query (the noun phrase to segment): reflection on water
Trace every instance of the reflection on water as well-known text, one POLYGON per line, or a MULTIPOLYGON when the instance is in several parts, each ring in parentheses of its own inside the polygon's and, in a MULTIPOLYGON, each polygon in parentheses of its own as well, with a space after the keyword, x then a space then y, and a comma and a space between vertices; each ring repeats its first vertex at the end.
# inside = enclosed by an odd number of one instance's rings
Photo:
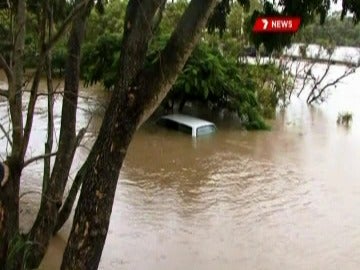
MULTIPOLYGON (((271 132, 249 132, 231 129, 219 122, 219 132, 214 136, 196 140, 187 135, 163 129, 149 123, 137 132, 131 145, 120 177, 108 236, 102 258, 100 269, 165 269, 358 269, 360 265, 360 212, 357 208, 360 204, 360 167, 357 162, 360 158, 360 93, 357 88, 360 83, 360 73, 356 72, 334 91, 328 102, 318 107, 309 107, 299 100, 294 100, 294 104, 285 112, 280 112, 271 132), (353 125, 349 130, 336 125, 337 113, 344 110, 353 112, 353 125)), ((61 253, 69 226, 55 240, 41 268, 54 270, 61 259, 61 253)), ((39 180, 32 177, 23 186, 39 187, 39 180)), ((84 158, 86 151, 80 150, 78 159, 84 158)))

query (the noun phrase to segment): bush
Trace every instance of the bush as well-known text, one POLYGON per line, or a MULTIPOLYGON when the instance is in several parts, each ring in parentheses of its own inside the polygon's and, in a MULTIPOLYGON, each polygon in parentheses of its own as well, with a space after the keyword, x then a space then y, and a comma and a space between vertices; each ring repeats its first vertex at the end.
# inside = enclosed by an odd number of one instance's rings
MULTIPOLYGON (((244 126, 249 129, 269 129, 263 118, 272 118, 279 100, 283 97, 282 84, 284 77, 280 69, 271 64, 259 66, 238 63, 234 57, 229 56, 225 57, 218 49, 209 45, 205 42, 201 42, 193 52, 163 103, 164 107, 178 103, 181 110, 186 101, 197 101, 212 109, 226 109, 231 112, 236 112, 244 126)), ((101 81, 107 90, 112 88, 116 81, 117 68, 121 43, 121 35, 105 33, 93 43, 86 44, 84 47, 81 68, 82 76, 87 86, 101 81)), ((168 36, 164 35, 155 37, 150 46, 150 51, 145 64, 149 65, 157 60, 161 49, 165 46, 168 36)))

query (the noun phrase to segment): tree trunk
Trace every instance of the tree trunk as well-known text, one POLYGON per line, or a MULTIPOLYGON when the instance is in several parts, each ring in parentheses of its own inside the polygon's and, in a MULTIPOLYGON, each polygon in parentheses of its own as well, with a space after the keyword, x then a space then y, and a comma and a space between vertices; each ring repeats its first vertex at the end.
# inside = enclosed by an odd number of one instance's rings
POLYGON ((37 243, 37 245, 32 247, 30 254, 27 258, 27 266, 33 268, 38 267, 47 249, 51 237, 52 237, 57 218, 59 208, 61 207, 63 194, 69 174, 75 151, 76 145, 76 114, 78 97, 80 70, 80 51, 85 31, 86 23, 94 2, 90 0, 73 22, 68 42, 68 54, 65 75, 65 82, 60 134, 58 152, 56 157, 52 174, 48 182, 44 182, 41 203, 39 212, 34 224, 28 235, 28 241, 37 243))
POLYGON ((130 2, 125 20, 125 29, 124 40, 121 55, 119 80, 106 112, 98 137, 84 165, 83 182, 71 232, 63 258, 62 269, 97 269, 101 256, 108 229, 117 182, 120 170, 133 135, 139 125, 155 108, 167 93, 187 60, 200 36, 201 31, 216 4, 216 0, 194 0, 190 3, 179 24, 161 55, 160 60, 148 69, 140 71, 146 55, 147 44, 151 33, 149 23, 155 15, 149 2, 140 4, 135 0, 130 2), (130 85, 131 81, 135 82, 130 85))
POLYGON ((58 214, 58 216, 56 224, 53 232, 54 236, 62 227, 68 219, 70 215, 77 196, 79 190, 82 184, 83 179, 82 172, 84 170, 80 170, 77 174, 72 184, 71 188, 61 209, 58 214))
MULTIPOLYGON (((48 95, 47 99, 48 101, 48 109, 47 115, 48 113, 47 137, 47 141, 45 144, 45 155, 50 155, 52 151, 53 147, 54 122, 54 93, 52 75, 52 64, 51 66, 52 54, 50 50, 49 53, 46 57, 46 67, 47 87, 48 95)), ((50 179, 51 171, 51 156, 47 156, 49 157, 44 158, 44 163, 43 186, 43 191, 50 179)), ((53 22, 53 12, 52 8, 47 0, 45 3, 45 8, 47 13, 48 29, 48 40, 50 40, 52 36, 53 22)))
MULTIPOLYGON (((17 269, 21 266, 22 262, 22 258, 17 257, 18 253, 14 253, 9 251, 16 251, 16 247, 17 245, 21 246, 22 245, 15 240, 19 234, 19 181, 21 174, 22 165, 14 161, 9 160, 9 165, 10 173, 8 182, 2 189, 0 186, 0 249, 1 253, 0 258, 0 269, 17 269), (13 253, 13 256, 8 256, 12 253, 13 253)), ((18 250, 20 254, 21 254, 21 250, 18 250)))
MULTIPOLYGON (((8 163, 10 173, 8 182, 2 187, 0 185, 0 266, 7 269, 13 269, 13 262, 8 260, 8 252, 12 247, 9 246, 11 240, 15 238, 19 231, 19 195, 20 179, 23 161, 21 154, 22 141, 23 135, 22 106, 23 63, 23 59, 25 39, 25 22, 26 18, 25 14, 26 8, 26 4, 25 0, 18 0, 17 4, 15 20, 14 35, 16 36, 14 46, 14 62, 12 66, 13 73, 12 80, 9 84, 9 101, 11 118, 13 126, 12 139, 12 151, 8 163)), ((13 258, 20 262, 19 258, 13 258)))

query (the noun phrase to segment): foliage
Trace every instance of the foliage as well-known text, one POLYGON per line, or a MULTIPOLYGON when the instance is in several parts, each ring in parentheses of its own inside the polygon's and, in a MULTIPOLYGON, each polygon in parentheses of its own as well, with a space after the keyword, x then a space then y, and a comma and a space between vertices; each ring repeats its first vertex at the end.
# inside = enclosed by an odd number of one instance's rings
POLYGON ((349 11, 354 13, 353 20, 356 24, 357 23, 360 21, 360 2, 357 0, 343 0, 343 9, 341 13, 341 18, 343 19, 349 11))
POLYGON ((62 76, 64 71, 66 62, 67 50, 65 42, 61 42, 61 40, 54 48, 52 52, 52 69, 54 73, 60 75, 58 76, 62 76))
POLYGON ((248 39, 254 44, 257 49, 259 49, 261 45, 264 45, 266 51, 270 52, 277 51, 281 50, 282 48, 291 44, 293 33, 258 33, 252 32, 252 28, 255 23, 256 19, 261 16, 278 16, 282 14, 270 3, 266 2, 264 5, 263 11, 257 11, 259 10, 254 11, 252 15, 246 20, 245 25, 245 29, 247 29, 248 39))
POLYGON ((352 113, 350 112, 341 112, 343 113, 339 113, 337 119, 337 124, 346 125, 344 126, 349 126, 352 121, 353 117, 352 113))
POLYGON ((277 64, 273 63, 267 63, 269 64, 257 65, 248 65, 247 68, 249 71, 249 77, 253 80, 257 82, 257 98, 261 106, 261 113, 264 117, 269 118, 275 117, 275 110, 278 106, 283 107, 287 107, 290 93, 289 92, 293 86, 293 77, 285 70, 277 64))
POLYGON ((180 19, 188 4, 188 0, 177 0, 179 1, 172 2, 167 3, 163 14, 163 18, 159 28, 158 32, 163 34, 166 33, 170 33, 176 25, 180 19))
POLYGON ((239 67, 234 59, 224 57, 219 50, 210 47, 203 43, 194 50, 192 55, 184 67, 183 72, 179 77, 169 94, 165 103, 179 101, 184 104, 185 101, 199 101, 214 109, 225 109, 237 113, 244 125, 249 129, 262 129, 267 128, 262 116, 261 109, 261 105, 258 101, 257 96, 258 83, 252 75, 249 68, 245 66, 239 67))
POLYGON ((105 88, 110 89, 115 83, 117 71, 116 67, 120 56, 121 39, 121 35, 117 34, 109 34, 105 33, 97 38, 95 42, 85 44, 83 49, 83 53, 81 61, 81 65, 82 77, 84 81, 86 86, 96 83, 101 81, 105 87, 105 88))
MULTIPOLYGON (((199 44, 193 52, 163 104, 179 102, 183 104, 187 101, 199 101, 213 109, 225 109, 237 113, 244 124, 249 129, 263 129, 267 127, 262 117, 273 118, 275 109, 286 91, 283 87, 284 76, 279 68, 272 64, 260 66, 255 65, 239 64, 234 57, 224 56, 219 49, 212 47, 204 41, 199 44)), ((87 44, 84 49, 82 65, 83 77, 87 85, 102 82, 107 90, 111 88, 116 80, 116 69, 118 61, 118 47, 120 43, 120 37, 114 34, 100 36, 94 44, 87 44)), ((168 37, 164 35, 154 39, 150 47, 150 53, 147 58, 147 65, 150 65, 157 60, 159 50, 163 48, 168 37)))
POLYGON ((306 26, 297 33, 294 38, 294 42, 300 42, 309 44, 313 43, 321 45, 326 45, 330 43, 337 46, 347 46, 360 47, 360 23, 354 26, 351 18, 347 17, 340 21, 340 14, 333 14, 327 18, 324 24, 320 25, 314 22, 306 26))
POLYGON ((122 0, 120 1, 110 1, 104 6, 103 13, 93 9, 89 18, 87 30, 86 31, 85 44, 93 42, 97 40, 101 36, 108 33, 109 34, 115 33, 116 34, 122 35, 123 27, 124 24, 123 19, 125 15, 126 5, 127 7, 127 1, 122 0))
MULTIPOLYGON (((294 35, 293 33, 286 34, 272 33, 252 33, 252 27, 256 19, 261 16, 279 16, 283 15, 290 16, 300 16, 302 22, 300 26, 301 28, 312 22, 318 18, 320 23, 323 24, 330 8, 331 0, 313 0, 309 1, 297 0, 282 0, 280 1, 264 1, 263 8, 259 9, 253 11, 251 16, 247 19, 245 28, 251 41, 258 48, 263 44, 269 53, 279 50, 285 46, 289 45, 294 35)), ((216 32, 215 29, 221 35, 223 34, 227 26, 227 19, 231 9, 230 0, 222 0, 218 5, 209 23, 208 30, 211 32, 216 32)), ((341 16, 343 19, 347 13, 353 13, 353 22, 357 23, 359 21, 360 9, 360 2, 357 0, 343 0, 343 10, 341 16)))
MULTIPOLYGON (((222 37, 204 34, 203 41, 196 47, 181 73, 162 105, 179 102, 183 105, 187 101, 199 101, 213 109, 225 109, 237 113, 244 124, 249 129, 262 129, 267 128, 263 118, 270 118, 274 116, 275 109, 281 100, 285 99, 286 89, 283 82, 286 78, 280 69, 273 65, 255 66, 239 63, 238 58, 246 43, 240 41, 246 37, 239 29, 243 17, 249 16, 240 4, 234 4, 229 16, 229 31, 225 32, 222 37)), ((121 39, 120 35, 105 32, 92 43, 88 42, 84 47, 82 61, 82 77, 87 85, 101 82, 107 90, 115 84, 121 39)), ((157 60, 158 53, 165 45, 172 28, 178 21, 187 4, 186 0, 168 3, 165 10, 164 17, 158 32, 151 43, 147 63, 149 65, 157 60)), ((92 12, 92 16, 99 16, 92 12)))
MULTIPOLYGON (((36 244, 26 239, 23 235, 19 234, 16 234, 10 241, 10 248, 8 252, 7 261, 8 264, 11 265, 18 264, 23 265, 25 262, 28 255, 29 257, 29 251, 28 247, 32 248, 30 247, 36 244), (18 254, 20 254, 23 253, 23 257, 19 258, 18 254)), ((25 265, 25 269, 27 269, 26 267, 25 265)))

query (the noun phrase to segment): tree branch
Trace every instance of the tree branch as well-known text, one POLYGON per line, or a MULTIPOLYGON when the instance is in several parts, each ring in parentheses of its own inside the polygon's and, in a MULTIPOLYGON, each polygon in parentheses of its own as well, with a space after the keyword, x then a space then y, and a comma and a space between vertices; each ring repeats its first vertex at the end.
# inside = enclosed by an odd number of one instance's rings
POLYGON ((8 98, 8 91, 3 89, 0 89, 0 96, 2 96, 6 98, 8 98))
POLYGON ((311 73, 313 68, 315 64, 315 60, 314 62, 311 62, 310 66, 309 63, 305 64, 303 71, 305 74, 304 78, 302 78, 302 87, 301 87, 299 92, 297 93, 297 97, 300 97, 301 94, 304 90, 307 84, 309 77, 311 77, 311 73), (309 66, 307 69, 308 64, 309 66))
POLYGON ((328 83, 323 87, 320 89, 318 94, 317 95, 313 95, 311 99, 310 98, 308 103, 310 104, 317 100, 323 93, 326 89, 337 84, 338 83, 343 79, 348 76, 355 72, 356 69, 355 68, 351 68, 347 70, 343 73, 343 74, 333 81, 328 83))
POLYGON ((129 2, 125 19, 125 28, 119 67, 119 76, 106 113, 96 141, 84 165, 83 182, 72 228, 64 254, 61 268, 84 268, 87 264, 96 269, 100 261, 101 252, 104 244, 120 169, 122 165, 129 145, 136 128, 149 114, 144 115, 144 111, 152 112, 167 93, 185 64, 200 37, 201 32, 218 0, 192 0, 169 41, 157 62, 147 69, 143 68, 151 32, 151 22, 155 12, 152 5, 152 1, 142 1, 134 0, 129 2), (80 255, 84 260, 79 261, 80 255), (81 245, 77 244, 81 241, 81 245))
POLYGON ((54 153, 50 153, 37 156, 29 159, 25 161, 23 167, 25 167, 34 162, 38 161, 38 160, 53 156, 54 156, 58 153, 56 152, 52 152, 54 153))
POLYGON ((310 104, 313 102, 313 101, 310 100, 315 100, 312 97, 318 96, 315 93, 315 92, 319 87, 319 86, 323 81, 327 75, 330 69, 331 65, 331 63, 328 63, 325 71, 319 80, 314 76, 316 75, 311 74, 311 79, 313 83, 312 89, 311 89, 307 99, 307 103, 310 104))
POLYGON ((0 52, 0 68, 2 68, 5 72, 8 82, 8 84, 11 84, 13 81, 13 73, 6 61, 2 54, 0 52))
POLYGON ((45 54, 47 54, 51 49, 63 35, 70 25, 75 17, 79 15, 84 7, 84 6, 88 4, 89 0, 85 0, 80 3, 76 5, 69 15, 65 19, 56 34, 49 40, 47 44, 44 45, 45 49, 45 54))
POLYGON ((28 108, 27 112, 25 125, 23 138, 21 147, 21 151, 22 157, 24 157, 26 153, 30 137, 32 127, 33 119, 35 108, 37 97, 38 88, 40 81, 42 67, 44 63, 45 59, 45 56, 41 57, 40 55, 40 60, 37 67, 30 92, 30 96, 28 104, 28 108))
POLYGON ((84 179, 83 175, 84 169, 80 169, 77 174, 72 184, 69 192, 67 196, 63 205, 58 214, 58 217, 53 232, 54 235, 59 231, 68 219, 70 215, 75 201, 79 190, 82 184, 84 179))
POLYGON ((147 84, 150 81, 151 81, 151 85, 143 86, 148 89, 147 93, 151 96, 150 101, 146 104, 145 109, 138 126, 140 126, 154 111, 165 97, 172 85, 173 85, 200 37, 202 29, 206 26, 208 19, 217 3, 217 1, 211 0, 192 0, 185 11, 170 38, 165 47, 160 53, 159 60, 152 65, 149 69, 138 76, 138 78, 152 76, 153 80, 145 80, 147 84))
POLYGON ((21 152, 24 157, 25 155, 29 141, 33 121, 33 117, 37 96, 38 87, 40 79, 41 72, 45 62, 47 55, 52 48, 56 43, 63 35, 75 17, 81 13, 84 7, 84 6, 88 4, 89 0, 85 0, 75 6, 75 7, 64 21, 60 28, 47 44, 43 43, 39 59, 32 86, 31 91, 25 127, 24 132, 24 137, 21 152))
POLYGON ((9 132, 7 132, 3 125, 0 123, 0 128, 4 134, 10 145, 12 146, 12 141, 10 137, 9 132))
POLYGON ((153 32, 156 31, 159 26, 161 22, 163 17, 163 13, 166 5, 166 0, 162 0, 162 2, 154 18, 153 23, 152 30, 153 32))

